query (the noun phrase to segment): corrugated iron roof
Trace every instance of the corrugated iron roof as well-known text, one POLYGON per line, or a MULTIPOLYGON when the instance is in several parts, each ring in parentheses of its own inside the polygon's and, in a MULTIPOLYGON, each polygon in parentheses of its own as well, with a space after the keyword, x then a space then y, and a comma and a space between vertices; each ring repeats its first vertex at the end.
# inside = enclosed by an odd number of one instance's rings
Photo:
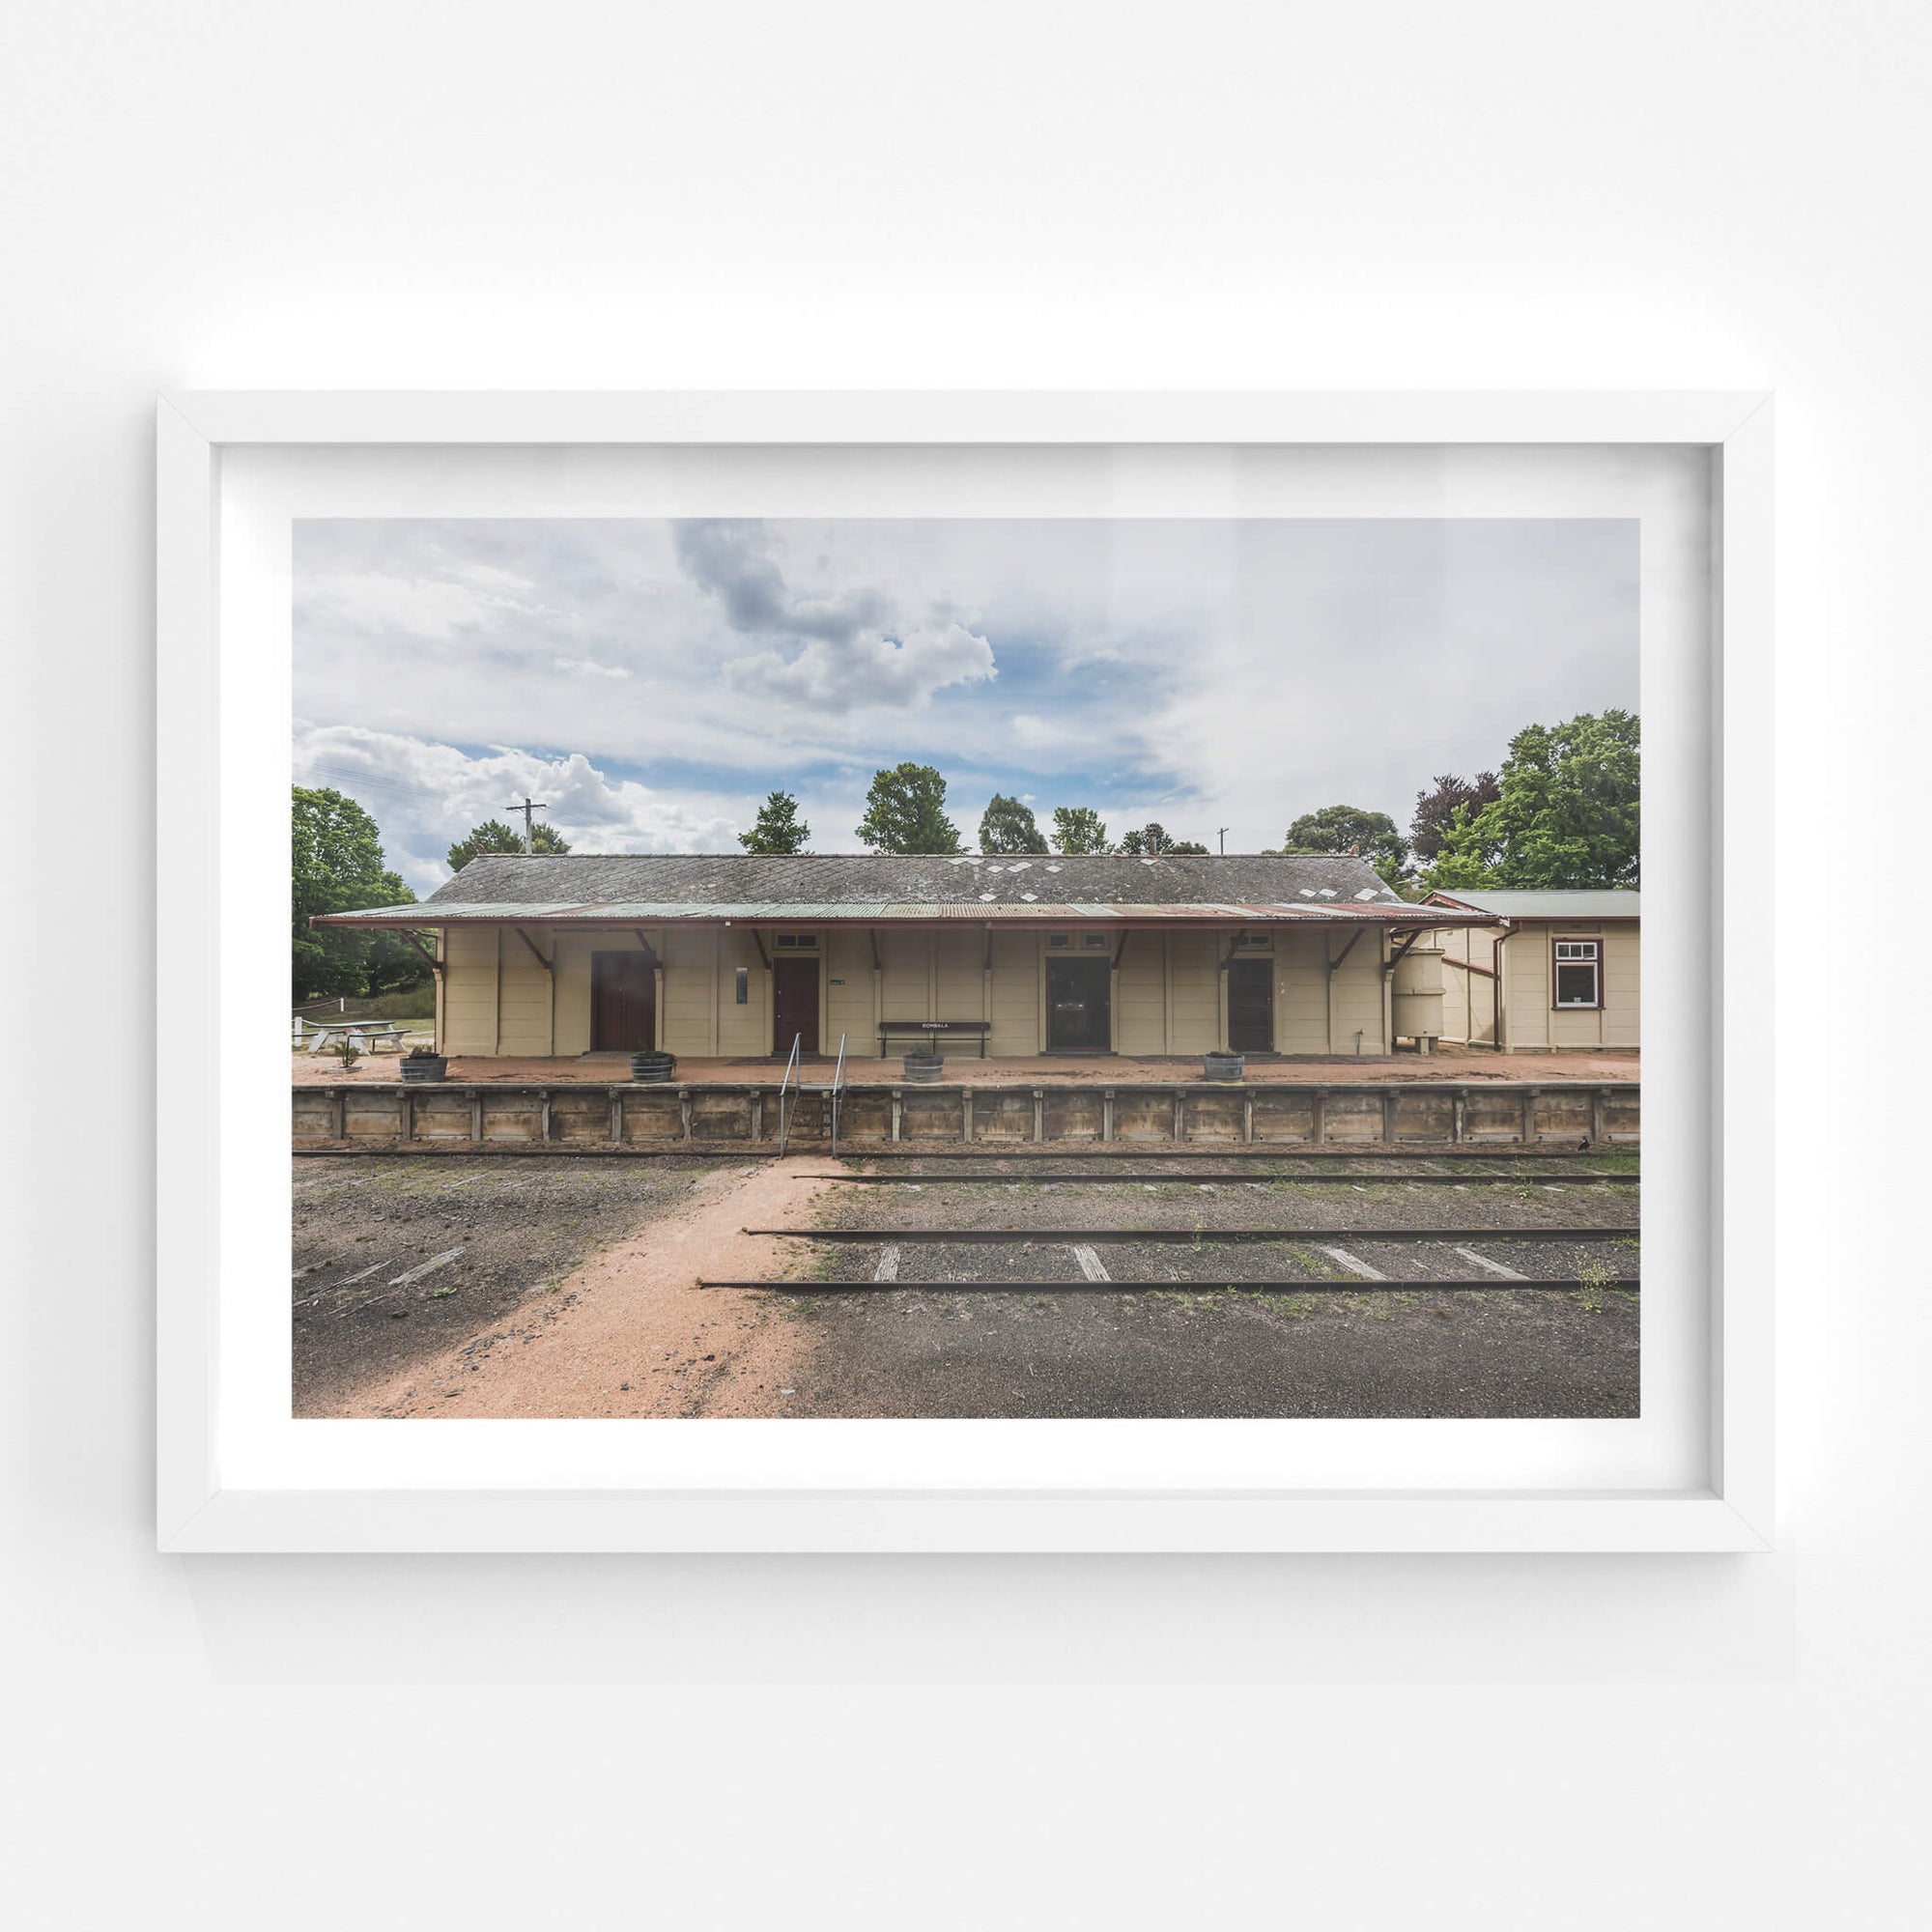
POLYGON ((685 923, 759 924, 990 923, 1037 925, 1092 923, 1227 924, 1367 923, 1431 925, 1496 923, 1494 916, 1481 910, 1458 918, 1442 909, 1402 902, 1364 904, 1348 901, 1287 902, 1049 903, 969 904, 940 903, 624 901, 569 905, 432 900, 417 904, 320 916, 311 924, 373 927, 431 927, 443 924, 645 925, 685 923))
POLYGON ((1599 918, 1640 918, 1640 893, 1635 889, 1581 889, 1577 890, 1516 890, 1445 892, 1431 895, 1435 903, 1468 907, 1509 918, 1595 919, 1599 918))
POLYGON ((433 925, 483 921, 652 923, 689 919, 762 921, 1024 919, 1236 919, 1267 917, 1263 908, 1370 906, 1400 910, 1405 903, 1360 858, 1318 855, 621 855, 488 854, 477 857, 422 904, 328 916, 322 923, 433 925))

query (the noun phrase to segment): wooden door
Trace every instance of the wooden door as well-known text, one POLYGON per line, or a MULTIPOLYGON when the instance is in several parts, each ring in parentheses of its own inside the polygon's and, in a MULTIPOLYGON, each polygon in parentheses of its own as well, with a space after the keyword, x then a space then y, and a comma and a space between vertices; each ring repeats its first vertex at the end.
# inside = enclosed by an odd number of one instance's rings
POLYGON ((814 957, 781 957, 773 961, 774 1004, 774 1054, 788 1057, 795 1037, 800 1041, 802 1055, 810 1056, 819 1053, 819 961, 814 957))
POLYGON ((1047 1051, 1107 1053, 1110 1049, 1110 967, 1104 958, 1049 958, 1047 962, 1047 1051))
POLYGON ((1231 960, 1228 970, 1229 1050, 1260 1053, 1273 1051, 1272 1005, 1273 960, 1253 958, 1231 960))
POLYGON ((655 980, 652 955, 639 950, 594 952, 592 957, 591 1050, 633 1052, 656 1047, 655 980))

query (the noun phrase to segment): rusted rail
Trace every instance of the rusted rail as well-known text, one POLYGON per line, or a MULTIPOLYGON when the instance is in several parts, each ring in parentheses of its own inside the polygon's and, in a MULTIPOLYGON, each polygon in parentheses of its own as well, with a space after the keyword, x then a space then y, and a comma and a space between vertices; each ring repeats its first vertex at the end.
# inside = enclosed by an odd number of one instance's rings
POLYGON ((1038 1294, 1071 1293, 1253 1291, 1279 1293, 1326 1293, 1575 1292, 1585 1289, 1612 1289, 1640 1293, 1640 1279, 1633 1275, 1587 1281, 1579 1277, 1459 1278, 1373 1280, 1368 1278, 1169 1279, 1026 1281, 832 1281, 776 1278, 696 1281, 698 1289, 768 1290, 813 1294, 836 1293, 1023 1293, 1038 1294))
POLYGON ((1163 1229, 943 1228, 905 1229, 743 1228, 747 1236, 867 1245, 999 1243, 1032 1242, 1037 1245, 1113 1243, 1210 1244, 1220 1242, 1316 1242, 1348 1239, 1363 1243, 1429 1241, 1455 1244, 1481 1242, 1488 1244, 1550 1241, 1634 1240, 1641 1236, 1636 1224, 1582 1227, 1391 1228, 1352 1225, 1302 1228, 1163 1229))
POLYGON ((1551 1175, 1498 1173, 1441 1173, 1397 1174, 1370 1171, 1331 1171, 1260 1177, 1250 1173, 1184 1170, 1165 1173, 1114 1175, 1085 1171, 1036 1171, 1023 1174, 877 1174, 825 1173, 803 1176, 806 1179, 921 1187, 950 1184, 990 1186, 1024 1183, 1083 1183, 1120 1186, 1135 1184, 1331 1185, 1348 1183, 1424 1184, 1545 1184, 1563 1187, 1601 1184, 1639 1185, 1641 1177, 1634 1173, 1590 1173, 1551 1175))

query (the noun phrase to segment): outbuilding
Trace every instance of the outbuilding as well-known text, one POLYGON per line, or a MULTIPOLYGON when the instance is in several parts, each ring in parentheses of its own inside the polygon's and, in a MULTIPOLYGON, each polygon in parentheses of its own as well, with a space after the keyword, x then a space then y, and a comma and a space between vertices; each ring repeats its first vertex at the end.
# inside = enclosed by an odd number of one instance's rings
POLYGON ((1524 891, 1435 892, 1425 905, 1459 918, 1441 930, 1443 1037, 1449 1043, 1498 1047, 1502 1052, 1638 1051, 1640 1044, 1640 894, 1634 890, 1524 891), (1467 914, 1492 914, 1493 924, 1469 925, 1467 914))
POLYGON ((479 856, 424 902, 321 916, 311 923, 411 932, 437 967, 437 1045, 448 1055, 556 1058, 654 1047, 690 1058, 783 1058, 792 1050, 864 1058, 931 1041, 949 1055, 1190 1055, 1212 1051, 1334 1056, 1381 1055, 1394 1048, 1393 979, 1405 952, 1432 933, 1500 927, 1504 920, 1482 907, 1407 904, 1358 858, 1238 856, 479 856))

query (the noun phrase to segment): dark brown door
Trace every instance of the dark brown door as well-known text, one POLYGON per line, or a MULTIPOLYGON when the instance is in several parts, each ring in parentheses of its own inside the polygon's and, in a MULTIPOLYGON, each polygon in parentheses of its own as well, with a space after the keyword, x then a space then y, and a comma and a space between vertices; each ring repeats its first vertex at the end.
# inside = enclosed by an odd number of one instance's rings
POLYGON ((1049 1051, 1085 1051, 1102 1053, 1110 1051, 1110 967, 1105 959, 1047 959, 1047 1047, 1049 1051))
POLYGON ((795 1037, 799 1040, 802 1054, 809 1056, 819 1053, 819 970, 817 958, 779 957, 773 961, 774 1002, 774 1053, 788 1057, 795 1037))
POLYGON ((1235 959, 1229 964, 1229 1043, 1231 1052, 1272 1052, 1272 993, 1273 968, 1271 959, 1235 959))
POLYGON ((639 950, 594 952, 592 958, 591 1050, 634 1052, 656 1047, 655 982, 652 957, 639 950))

